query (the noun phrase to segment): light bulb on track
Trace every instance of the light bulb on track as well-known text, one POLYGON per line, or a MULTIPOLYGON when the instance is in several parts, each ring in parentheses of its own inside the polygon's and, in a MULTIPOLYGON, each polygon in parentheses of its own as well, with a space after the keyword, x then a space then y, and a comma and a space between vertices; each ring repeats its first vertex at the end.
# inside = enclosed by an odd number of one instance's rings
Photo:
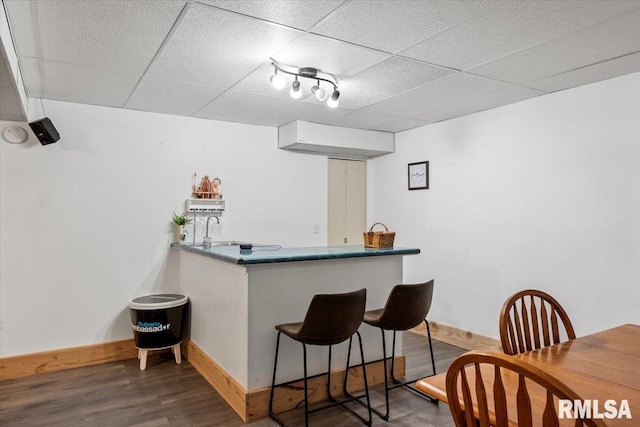
POLYGON ((312 93, 315 94, 316 97, 318 101, 323 101, 327 98, 328 94, 327 91, 319 87, 319 81, 317 81, 317 85, 314 85, 311 89, 312 93))
POLYGON ((285 87, 286 83, 284 76, 278 74, 276 69, 274 74, 270 79, 271 84, 277 89, 281 89, 285 87))
POLYGON ((336 87, 333 92, 331 96, 327 101, 327 105, 332 108, 337 108, 339 101, 340 93, 338 89, 336 87))
POLYGON ((292 84, 290 92, 290 96, 295 99, 297 99, 301 98, 302 94, 301 90, 300 89, 300 83, 297 79, 297 75, 296 78, 292 84))

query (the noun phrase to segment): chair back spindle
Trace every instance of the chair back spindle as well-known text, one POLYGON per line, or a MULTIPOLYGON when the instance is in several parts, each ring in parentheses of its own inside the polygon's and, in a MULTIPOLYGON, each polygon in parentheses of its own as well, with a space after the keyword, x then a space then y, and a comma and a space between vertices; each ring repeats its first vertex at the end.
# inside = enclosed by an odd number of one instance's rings
MULTIPOLYGON (((569 387, 540 369, 525 362, 501 353, 473 351, 464 354, 454 361, 447 372, 446 387, 449 405, 456 427, 506 427, 516 424, 520 427, 531 427, 535 426, 554 427, 559 426, 559 417, 555 403, 557 399, 566 399, 572 401, 581 400, 579 396, 569 387), (545 405, 533 410, 530 387, 540 387, 546 391, 545 405), (517 392, 510 406, 504 383, 507 376, 515 386, 517 377, 517 392)), ((601 427, 607 425, 600 419, 575 419, 575 426, 601 427)))
POLYGON ((500 333, 503 350, 506 354, 513 355, 559 343, 563 341, 560 325, 562 323, 567 340, 575 339, 575 333, 568 315, 559 303, 551 296, 541 291, 535 290, 526 290, 517 293, 510 297, 503 305, 500 318, 500 333))

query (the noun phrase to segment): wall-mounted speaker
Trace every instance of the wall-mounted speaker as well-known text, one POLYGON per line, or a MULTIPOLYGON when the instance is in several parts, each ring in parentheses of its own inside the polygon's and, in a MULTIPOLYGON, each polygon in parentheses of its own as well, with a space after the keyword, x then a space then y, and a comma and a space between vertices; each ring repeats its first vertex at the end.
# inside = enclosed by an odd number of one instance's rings
POLYGON ((52 123, 50 119, 45 117, 43 119, 29 123, 29 125, 36 136, 42 145, 46 145, 54 143, 60 139, 60 135, 52 123))

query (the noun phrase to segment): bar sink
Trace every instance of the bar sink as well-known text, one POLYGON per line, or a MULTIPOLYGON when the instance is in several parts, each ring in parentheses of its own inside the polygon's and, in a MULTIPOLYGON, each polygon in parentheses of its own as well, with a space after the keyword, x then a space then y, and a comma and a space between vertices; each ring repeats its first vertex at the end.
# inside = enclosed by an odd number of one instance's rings
POLYGON ((208 247, 233 246, 239 246, 239 245, 244 243, 245 242, 235 241, 214 241, 207 245, 203 243, 203 246, 208 247))

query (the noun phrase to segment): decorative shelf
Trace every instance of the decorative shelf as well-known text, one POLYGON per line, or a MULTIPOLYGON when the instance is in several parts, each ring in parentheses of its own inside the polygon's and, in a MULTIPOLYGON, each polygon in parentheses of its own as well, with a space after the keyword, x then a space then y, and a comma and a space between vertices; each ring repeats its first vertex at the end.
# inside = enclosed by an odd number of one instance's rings
POLYGON ((214 199, 192 198, 188 198, 185 203, 185 211, 190 212, 215 212, 222 213, 225 209, 225 200, 221 199, 214 199))

